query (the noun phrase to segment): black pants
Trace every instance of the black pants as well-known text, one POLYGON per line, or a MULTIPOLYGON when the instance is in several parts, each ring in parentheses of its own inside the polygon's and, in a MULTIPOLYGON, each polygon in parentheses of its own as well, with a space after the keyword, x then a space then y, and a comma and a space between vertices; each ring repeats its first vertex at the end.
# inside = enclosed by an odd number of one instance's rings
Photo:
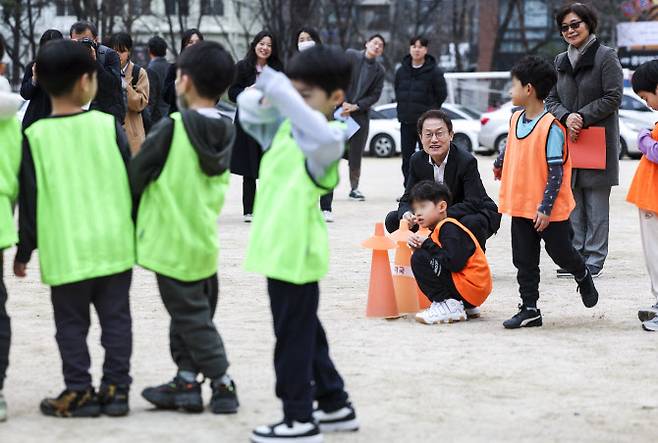
POLYGON ((450 271, 444 267, 424 249, 417 249, 411 257, 411 265, 413 273, 419 287, 431 302, 441 302, 450 299, 454 299, 462 301, 467 309, 475 307, 467 302, 461 295, 456 288, 450 271))
MULTIPOLYGON (((494 234, 489 227, 489 222, 486 216, 477 212, 476 214, 468 214, 458 220, 473 233, 483 250, 486 250, 486 240, 494 234)), ((385 219, 385 224, 386 230, 390 233, 396 231, 399 227, 400 220, 397 209, 388 213, 385 219)), ((413 233, 418 230, 417 226, 412 228, 413 233)))
POLYGON ((243 179, 243 194, 242 198, 243 202, 243 215, 253 214, 253 211, 257 186, 257 182, 255 178, 248 177, 244 176, 243 179))
POLYGON ((349 139, 348 161, 351 190, 356 190, 359 186, 361 171, 361 166, 364 148, 367 141, 369 130, 369 118, 367 114, 363 115, 353 116, 353 117, 360 127, 358 131, 349 139))
POLYGON ((89 373, 90 359, 87 343, 87 337, 90 324, 90 312, 89 305, 93 304, 97 313, 101 328, 101 343, 105 351, 102 384, 128 385, 133 381, 129 375, 132 346, 131 316, 129 302, 129 292, 132 276, 132 269, 121 273, 52 287, 51 293, 56 329, 56 339, 62 359, 64 379, 67 388, 73 390, 83 390, 92 385, 92 379, 89 373))
POLYGON ((184 282, 158 274, 156 276, 160 293, 165 306, 171 318, 170 327, 170 348, 172 357, 179 370, 200 373, 212 380, 220 377, 225 374, 229 365, 221 337, 216 328, 213 319, 217 305, 219 292, 218 279, 216 274, 206 279, 194 282, 184 282))
POLYGON ((337 371, 329 355, 329 349, 325 333, 317 315, 319 299, 319 287, 317 282, 302 285, 298 285, 274 279, 268 279, 268 287, 276 339, 274 362, 276 378, 276 396, 282 400, 285 418, 289 420, 308 421, 312 418, 313 401, 317 399, 319 408, 325 411, 333 411, 345 406, 347 399, 347 394, 344 389, 344 383, 337 371))
POLYGON ((11 337, 10 318, 6 310, 6 305, 8 297, 3 277, 3 251, 0 251, 0 392, 3 388, 9 360, 9 353, 11 337))
POLYGON ((540 242, 544 239, 545 249, 556 265, 566 270, 570 273, 578 277, 584 276, 586 271, 585 263, 580 255, 572 245, 573 231, 569 221, 553 222, 541 233, 536 231, 532 220, 518 217, 512 217, 511 229, 513 262, 517 270, 517 278, 521 298, 524 305, 528 307, 536 307, 539 294, 540 270, 539 266, 540 258, 540 242))
POLYGON ((404 178, 404 185, 406 189, 409 172, 409 162, 411 157, 417 149, 415 148, 419 145, 419 141, 416 123, 411 124, 407 123, 401 123, 400 128, 401 144, 402 166, 402 171, 404 178))
POLYGON ((322 211, 332 211, 333 194, 333 190, 328 193, 324 195, 320 198, 320 207, 322 211))

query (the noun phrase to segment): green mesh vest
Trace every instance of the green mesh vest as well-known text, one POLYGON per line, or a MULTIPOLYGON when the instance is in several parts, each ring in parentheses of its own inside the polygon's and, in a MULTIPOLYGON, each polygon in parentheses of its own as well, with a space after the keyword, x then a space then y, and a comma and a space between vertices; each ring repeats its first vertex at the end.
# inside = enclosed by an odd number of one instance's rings
POLYGON ((21 160, 22 144, 21 126, 19 120, 14 117, 0 120, 0 250, 10 246, 17 242, 17 234, 13 214, 13 205, 17 197, 18 191, 18 174, 21 160))
MULTIPOLYGON (((329 253, 327 229, 318 203, 319 197, 338 185, 338 160, 333 164, 319 182, 314 181, 306 170, 306 159, 292 135, 290 121, 286 120, 281 125, 269 149, 265 153, 260 164, 259 177, 260 182, 255 202, 254 215, 245 265, 246 270, 263 274, 268 277, 296 284, 303 284, 318 281, 328 272, 329 253)), ((330 124, 344 126, 339 122, 330 122, 330 124)))
POLYGON ((96 111, 90 111, 74 115, 48 118, 37 121, 25 131, 34 162, 37 186, 37 239, 42 279, 44 283, 55 286, 124 272, 134 265, 134 228, 131 216, 132 205, 127 172, 116 141, 116 124, 113 116, 96 111))
POLYGON ((218 248, 217 219, 223 205, 230 175, 228 171, 216 176, 208 176, 201 169, 198 156, 188 137, 180 113, 176 113, 171 116, 174 121, 174 128, 171 146, 164 168, 157 179, 148 185, 141 199, 138 215, 137 228, 137 260, 139 265, 171 278, 187 282, 205 279, 216 273, 218 265, 218 248))

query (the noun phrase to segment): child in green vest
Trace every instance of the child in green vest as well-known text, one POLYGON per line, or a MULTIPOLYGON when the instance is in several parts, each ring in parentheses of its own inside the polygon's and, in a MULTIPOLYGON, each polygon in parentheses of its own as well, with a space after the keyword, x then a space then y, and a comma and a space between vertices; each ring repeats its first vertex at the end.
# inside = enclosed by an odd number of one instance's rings
MULTIPOLYGON (((17 94, 11 93, 8 81, 2 74, 4 67, 0 61, 0 200, 0 422, 7 419, 7 406, 2 392, 8 363, 11 332, 10 327, 10 319, 6 311, 7 293, 3 279, 3 253, 5 248, 9 247, 17 242, 17 233, 13 216, 13 208, 18 192, 18 174, 21 158, 21 124, 15 116, 21 101, 17 94)), ((4 57, 3 39, 0 35, 0 60, 4 57)))
POLYGON ((212 395, 210 406, 213 413, 236 413, 239 406, 234 383, 226 372, 229 365, 221 337, 213 322, 218 296, 217 260, 218 254, 217 221, 228 185, 230 158, 234 136, 233 123, 222 117, 215 105, 233 79, 235 62, 219 43, 207 41, 188 47, 178 61, 177 92, 180 112, 162 120, 152 128, 140 151, 131 161, 130 176, 134 197, 140 200, 137 218, 137 264, 155 272, 162 300, 171 317, 170 332, 170 351, 179 371, 171 382, 143 390, 143 397, 158 408, 203 412, 201 384, 196 380, 199 373, 211 381, 212 395))
POLYGON ((338 161, 343 155, 347 133, 345 125, 331 120, 335 109, 343 102, 350 77, 350 64, 343 52, 323 46, 316 46, 295 56, 288 66, 288 76, 266 67, 253 87, 239 95, 240 123, 266 150, 261 163, 259 174, 261 184, 256 198, 253 222, 245 266, 247 270, 266 275, 276 339, 274 362, 276 377, 276 393, 283 403, 284 418, 281 422, 256 428, 250 437, 253 442, 293 441, 310 443, 323 441, 321 432, 358 430, 358 424, 354 409, 348 400, 343 381, 330 358, 328 342, 317 315, 319 296, 318 282, 328 271, 328 237, 325 222, 316 202, 338 184, 338 161), (318 409, 313 410, 314 401, 318 401, 318 409))
POLYGON ((57 398, 45 398, 40 405, 42 414, 61 417, 87 417, 100 415, 121 416, 129 413, 128 394, 132 380, 129 374, 132 349, 131 317, 129 305, 129 291, 135 258, 133 222, 131 216, 132 204, 127 171, 129 148, 125 134, 113 116, 96 111, 85 112, 82 107, 94 97, 97 89, 96 64, 87 47, 71 40, 51 41, 41 48, 36 59, 36 76, 52 101, 52 115, 33 124, 25 132, 20 175, 19 210, 19 243, 14 265, 15 276, 24 277, 33 250, 38 248, 42 282, 50 286, 56 330, 56 340, 60 351, 66 388, 57 398), (86 340, 90 323, 90 307, 93 303, 101 328, 101 343, 105 351, 100 391, 96 393, 89 373, 90 359, 86 340))

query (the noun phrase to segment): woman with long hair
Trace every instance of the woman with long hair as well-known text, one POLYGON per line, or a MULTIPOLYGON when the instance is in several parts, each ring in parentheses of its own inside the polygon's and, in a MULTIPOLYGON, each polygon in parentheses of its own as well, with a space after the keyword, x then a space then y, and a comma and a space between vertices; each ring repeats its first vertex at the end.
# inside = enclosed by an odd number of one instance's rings
MULTIPOLYGON (((236 78, 234 83, 228 90, 229 100, 236 102, 238 95, 247 88, 253 86, 258 76, 266 65, 281 72, 283 68, 279 55, 277 40, 271 31, 263 30, 254 37, 245 58, 238 62, 236 66, 236 78)), ((256 190, 256 184, 262 151, 257 142, 244 131, 239 123, 239 109, 236 115, 236 136, 231 159, 231 172, 243 176, 243 212, 245 222, 251 222, 256 190)))

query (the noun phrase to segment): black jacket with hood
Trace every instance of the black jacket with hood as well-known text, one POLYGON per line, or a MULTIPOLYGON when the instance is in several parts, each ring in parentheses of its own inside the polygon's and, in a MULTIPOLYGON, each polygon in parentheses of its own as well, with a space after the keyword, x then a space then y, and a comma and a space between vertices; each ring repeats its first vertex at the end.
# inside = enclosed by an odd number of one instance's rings
POLYGON ((430 55, 426 55, 425 62, 419 69, 412 66, 411 56, 407 55, 403 59, 401 66, 396 73, 394 85, 397 104, 397 110, 398 120, 402 123, 415 125, 419 117, 426 111, 432 109, 440 109, 447 96, 447 87, 443 73, 436 63, 436 59, 430 55))
MULTIPOLYGON (((201 170, 208 176, 217 176, 229 170, 232 148, 235 137, 235 133, 233 123, 225 117, 211 118, 193 110, 185 110, 181 112, 184 126, 190 141, 197 155, 201 170)), ((139 152, 130 162, 128 170, 135 211, 138 207, 140 197, 149 183, 158 179, 166 163, 171 146, 174 130, 174 121, 169 117, 164 117, 152 127, 139 152)))

